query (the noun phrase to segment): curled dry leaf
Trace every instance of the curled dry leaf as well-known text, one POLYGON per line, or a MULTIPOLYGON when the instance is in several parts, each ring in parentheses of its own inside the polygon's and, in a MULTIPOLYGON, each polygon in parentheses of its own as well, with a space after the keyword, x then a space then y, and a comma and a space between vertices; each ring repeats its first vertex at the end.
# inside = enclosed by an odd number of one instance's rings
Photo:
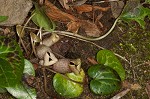
POLYGON ((91 22, 86 20, 82 20, 81 23, 81 29, 82 27, 85 31, 85 33, 89 36, 95 37, 99 37, 101 35, 102 31, 100 30, 99 29, 96 24, 95 24, 91 22))
POLYGON ((35 34, 31 32, 30 35, 30 36, 32 40, 32 41, 37 42, 41 42, 40 36, 39 38, 36 34, 35 34))
POLYGON ((22 37, 20 38, 24 37, 25 33, 25 31, 24 31, 22 26, 18 25, 16 25, 16 31, 19 37, 22 37))
MULTIPOLYGON (((52 19, 52 20, 59 21, 66 23, 68 23, 67 28, 68 26, 68 31, 75 32, 77 32, 80 27, 86 31, 84 32, 88 35, 86 36, 99 37, 101 34, 101 32, 96 25, 96 24, 93 23, 89 21, 85 20, 81 20, 72 15, 71 15, 67 13, 63 12, 60 10, 55 6, 47 0, 45 1, 45 5, 47 8, 45 10, 48 17, 52 19)), ((102 8, 98 6, 95 6, 95 9, 101 10, 105 11, 109 9, 110 8, 102 8)), ((85 5, 88 7, 89 6, 89 7, 92 12, 92 6, 89 5, 85 5)))
POLYGON ((67 31, 70 31, 74 33, 77 33, 80 27, 81 27, 81 23, 78 21, 72 21, 67 24, 67 29, 68 27, 67 31))
POLYGON ((111 6, 111 10, 114 17, 117 18, 121 13, 124 6, 124 2, 122 1, 119 1, 115 2, 110 2, 111 6))
POLYGON ((101 35, 102 31, 100 30, 99 29, 96 24, 93 23, 89 21, 85 20, 81 20, 79 21, 78 21, 74 22, 76 21, 71 22, 67 25, 68 31, 70 31, 74 33, 77 33, 79 28, 82 28, 85 32, 87 36, 95 37, 99 37, 101 35))
POLYGON ((94 6, 86 4, 84 4, 80 6, 74 6, 74 9, 76 9, 78 13, 82 14, 84 12, 90 12, 94 10, 106 11, 111 7, 106 7, 94 6))
POLYGON ((45 4, 46 8, 45 11, 48 17, 55 21, 65 22, 66 24, 66 22, 75 21, 79 19, 74 16, 64 12, 59 9, 47 0, 45 0, 45 4))
POLYGON ((63 8, 64 6, 65 9, 69 9, 69 5, 67 5, 68 1, 69 0, 59 0, 59 1, 63 8))

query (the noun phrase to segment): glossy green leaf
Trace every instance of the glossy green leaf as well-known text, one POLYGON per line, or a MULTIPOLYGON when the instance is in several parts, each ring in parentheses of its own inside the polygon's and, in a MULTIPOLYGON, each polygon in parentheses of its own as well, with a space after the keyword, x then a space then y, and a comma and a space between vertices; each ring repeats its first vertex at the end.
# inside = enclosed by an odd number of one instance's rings
POLYGON ((120 80, 117 73, 115 71, 108 67, 106 67, 102 65, 98 65, 100 64, 92 66, 88 69, 88 75, 92 78, 96 80, 104 80, 102 79, 109 80, 113 80, 120 81, 120 80))
POLYGON ((140 6, 140 1, 136 0, 132 0, 134 1, 128 1, 120 17, 120 19, 128 23, 132 21, 134 21, 138 22, 143 29, 145 28, 145 21, 144 20, 146 16, 150 16, 150 9, 148 8, 146 8, 141 5, 140 6))
POLYGON ((29 60, 26 59, 24 60, 25 64, 23 73, 30 75, 35 76, 35 72, 34 68, 32 64, 29 60))
MULTIPOLYGON (((8 87, 6 88, 8 92, 18 99, 36 99, 36 92, 35 88, 31 88, 29 87, 24 83, 18 83, 16 86, 12 87, 8 87)), ((25 61, 24 59, 25 65, 23 73, 26 73, 24 74, 35 76, 35 72, 33 66, 30 62, 30 60, 29 62, 26 58, 25 61)))
POLYGON ((109 80, 92 80, 90 83, 90 88, 92 91, 93 92, 96 94, 103 95, 107 95, 112 93, 120 89, 121 88, 120 83, 121 82, 109 80))
POLYGON ((102 65, 93 65, 95 66, 91 66, 88 70, 88 75, 92 78, 94 79, 92 80, 91 80, 90 84, 90 88, 95 94, 104 95, 110 94, 118 90, 119 88, 120 90, 121 83, 120 85, 120 80, 118 76, 115 72, 115 71, 108 67, 106 67, 102 65))
POLYGON ((48 31, 51 32, 55 29, 55 25, 53 21, 48 18, 44 12, 45 11, 36 4, 35 5, 35 9, 32 13, 33 17, 32 16, 32 21, 38 26, 43 28, 48 31))
POLYGON ((114 53, 108 50, 100 50, 97 54, 97 60, 99 64, 102 64, 106 66, 104 67, 109 67, 116 71, 121 79, 123 81, 125 78, 125 71, 120 62, 114 54, 114 53))
MULTIPOLYGON (((62 96, 69 98, 74 98, 79 96, 83 91, 83 85, 81 84, 79 84, 67 79, 60 74, 57 73, 57 75, 56 73, 53 79, 53 85, 57 93, 58 93, 62 96)), ((76 77, 77 76, 73 73, 67 73, 67 76, 71 79, 78 82, 83 82, 84 77, 85 75, 83 70, 81 73, 81 75, 79 75, 76 77)))
POLYGON ((34 88, 31 88, 25 85, 25 84, 20 83, 15 86, 13 87, 8 87, 6 88, 8 92, 18 99, 36 99, 36 92, 34 88))
POLYGON ((18 44, 12 39, 5 37, 0 37, 0 87, 6 88, 4 87, 10 87, 15 85, 20 82, 22 77, 24 66, 24 60, 21 49, 20 48, 18 44))
POLYGON ((6 21, 8 18, 8 16, 0 16, 0 22, 6 21))

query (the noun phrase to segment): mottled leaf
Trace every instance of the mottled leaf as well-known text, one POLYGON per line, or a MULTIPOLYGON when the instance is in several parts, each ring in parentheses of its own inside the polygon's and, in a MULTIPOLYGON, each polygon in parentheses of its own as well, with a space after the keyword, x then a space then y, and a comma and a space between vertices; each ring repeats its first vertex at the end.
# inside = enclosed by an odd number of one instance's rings
POLYGON ((92 66, 88 69, 88 75, 92 78, 96 80, 103 80, 101 79, 113 80, 120 81, 120 80, 117 73, 115 71, 108 67, 106 67, 102 65, 98 65, 100 64, 92 66))
MULTIPOLYGON (((36 99, 36 92, 35 88, 31 88, 29 87, 24 83, 19 83, 13 87, 8 87, 6 88, 8 92, 18 99, 36 99)), ((35 76, 35 72, 32 64, 26 59, 25 59, 24 63, 25 61, 25 65, 23 73, 26 73, 24 74, 35 76)))
POLYGON ((105 95, 111 94, 112 93, 120 89, 121 88, 120 84, 121 83, 117 81, 107 80, 103 79, 105 80, 92 80, 90 83, 90 88, 92 91, 93 92, 96 94, 105 95))
POLYGON ((104 67, 109 67, 116 71, 121 79, 123 81, 125 78, 125 71, 120 62, 114 54, 114 53, 108 50, 100 50, 97 54, 97 60, 99 64, 102 64, 106 66, 104 67))
MULTIPOLYGON (((62 96, 69 98, 74 98, 79 96, 83 91, 83 85, 81 84, 79 84, 70 80, 67 79, 60 74, 57 73, 57 75, 56 73, 53 79, 53 85, 57 93, 58 93, 62 96)), ((81 74, 76 76, 74 73, 67 73, 67 76, 71 79, 78 82, 83 82, 84 77, 85 75, 83 70, 79 73, 81 74)))
POLYGON ((16 86, 12 87, 8 87, 6 88, 8 92, 18 99, 36 99, 36 93, 35 89, 29 87, 22 83, 17 84, 16 86))
POLYGON ((150 16, 150 9, 148 8, 146 8, 141 5, 140 6, 140 1, 136 0, 132 0, 134 1, 128 1, 120 17, 120 19, 128 23, 132 21, 134 21, 138 22, 143 29, 145 28, 145 21, 144 20, 146 16, 150 16))
POLYGON ((92 80, 91 80, 90 84, 90 88, 95 94, 104 95, 110 94, 118 90, 119 88, 120 90, 121 83, 120 85, 120 80, 118 76, 115 72, 115 71, 108 67, 106 67, 102 65, 93 65, 95 66, 91 66, 88 70, 88 75, 92 78, 94 79, 92 80))
POLYGON ((30 75, 35 76, 35 72, 34 68, 32 64, 29 60, 26 59, 24 60, 25 64, 23 73, 30 75))
POLYGON ((12 39, 5 37, 0 37, 0 87, 10 87, 15 85, 20 82, 22 77, 24 66, 24 60, 21 49, 20 48, 18 44, 12 39))

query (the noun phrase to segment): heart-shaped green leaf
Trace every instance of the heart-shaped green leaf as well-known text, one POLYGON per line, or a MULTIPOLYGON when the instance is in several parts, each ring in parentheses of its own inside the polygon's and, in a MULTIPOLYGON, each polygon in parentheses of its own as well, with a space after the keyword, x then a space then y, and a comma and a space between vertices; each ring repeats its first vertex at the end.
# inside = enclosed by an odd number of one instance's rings
POLYGON ((121 15, 120 14, 120 19, 128 23, 132 21, 134 21, 138 22, 143 29, 145 28, 145 21, 144 20, 146 16, 150 16, 150 9, 148 8, 146 8, 141 5, 140 6, 140 1, 138 0, 132 0, 128 1, 121 15))
POLYGON ((109 67, 116 71, 121 79, 123 81, 125 78, 125 71, 120 62, 114 54, 114 53, 108 50, 100 50, 97 54, 97 60, 99 64, 102 64, 106 66, 104 67, 109 67))
POLYGON ((23 73, 30 75, 35 76, 35 72, 34 68, 32 64, 29 60, 26 59, 24 60, 25 64, 23 73))
MULTIPOLYGON (((8 92, 18 99, 36 99, 36 90, 33 88, 28 87, 25 83, 19 83, 13 87, 8 87, 6 88, 8 92)), ((32 64, 30 62, 30 60, 29 62, 26 58, 24 62, 25 62, 25 65, 23 73, 26 75, 30 75, 35 76, 35 71, 32 64)))
POLYGON ((90 88, 92 91, 93 92, 96 94, 103 95, 107 95, 112 93, 120 89, 121 88, 120 83, 121 82, 109 80, 92 80, 90 83, 90 88))
POLYGON ((0 37, 0 87, 4 87, 2 88, 14 86, 21 81, 22 76, 24 67, 24 60, 21 49, 20 48, 18 44, 12 39, 5 37, 0 37))
MULTIPOLYGON (((62 75, 57 73, 57 75, 56 73, 53 79, 53 84, 56 91, 56 92, 65 97, 70 98, 74 98, 79 96, 83 91, 83 85, 72 81, 67 79, 63 76, 62 75)), ((78 82, 83 82, 83 80, 85 75, 83 69, 80 73, 80 75, 76 75, 73 73, 67 73, 66 75, 71 79, 78 82)))
POLYGON ((18 99, 36 99, 36 93, 35 89, 29 87, 24 84, 20 83, 15 86, 13 87, 8 87, 6 88, 8 92, 18 99))
POLYGON ((32 13, 33 17, 32 16, 32 21, 38 26, 45 29, 46 30, 50 32, 51 32, 55 29, 55 25, 53 21, 48 18, 44 12, 45 11, 36 4, 33 5, 35 5, 35 9, 32 13))
POLYGON ((0 22, 6 21, 8 18, 8 16, 0 16, 0 22))
POLYGON ((95 94, 104 95, 110 94, 118 90, 119 88, 120 90, 120 80, 118 76, 115 72, 115 71, 110 68, 107 67, 102 65, 94 65, 96 66, 91 66, 88 70, 88 75, 92 78, 94 79, 90 82, 90 88, 95 94))
POLYGON ((103 66, 105 65, 98 65, 100 64, 92 66, 88 69, 88 75, 92 78, 96 80, 104 80, 102 79, 109 80, 113 80, 120 81, 120 80, 117 73, 115 71, 108 67, 103 66))

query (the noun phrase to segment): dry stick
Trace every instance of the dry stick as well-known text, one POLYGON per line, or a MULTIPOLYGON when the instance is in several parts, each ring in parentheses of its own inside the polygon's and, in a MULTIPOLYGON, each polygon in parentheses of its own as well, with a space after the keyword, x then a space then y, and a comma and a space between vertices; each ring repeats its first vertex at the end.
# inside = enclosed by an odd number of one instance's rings
POLYGON ((131 89, 126 89, 124 90, 111 98, 112 99, 119 99, 128 93, 131 89))
MULTIPOLYGON (((119 16, 115 21, 114 23, 108 32, 102 36, 95 38, 90 38, 79 35, 74 33, 63 31, 53 31, 53 33, 54 33, 65 36, 77 39, 81 41, 83 41, 94 45, 101 49, 106 49, 98 45, 93 42, 90 41, 95 41, 100 40, 104 38, 110 34, 112 32, 116 25, 119 19, 119 16)), ((130 62, 122 56, 116 53, 114 53, 114 54, 125 61, 129 64, 130 64, 130 62)), ((42 35, 46 35, 51 33, 46 31, 47 32, 42 34, 42 35)), ((39 30, 34 28, 29 27, 24 27, 30 29, 39 30)))
MULTIPOLYGON (((35 14, 33 14, 27 21, 24 25, 22 29, 20 34, 22 34, 25 28, 31 19, 35 14)), ((27 52, 27 50, 23 42, 22 38, 18 35, 19 37, 19 39, 27 55, 28 55, 27 52)))
POLYGON ((47 81, 45 73, 45 68, 42 68, 43 75, 44 79, 44 90, 46 94, 47 92, 47 81))
MULTIPOLYGON (((56 33, 61 35, 65 35, 74 36, 72 37, 83 39, 83 40, 94 41, 100 40, 106 37, 107 36, 112 32, 116 25, 119 19, 119 17, 118 17, 113 24, 109 31, 107 32, 103 35, 99 37, 95 38, 84 37, 84 36, 77 34, 69 32, 63 31, 53 31, 53 33, 56 33)), ((37 29, 28 27, 24 27, 30 29, 39 30, 37 29)), ((47 31, 46 30, 46 32, 47 32, 47 31)), ((46 35, 46 34, 45 33, 45 35, 46 35)))
POLYGON ((132 71, 134 80, 134 82, 136 77, 135 76, 135 72, 132 65, 132 61, 131 57, 129 61, 130 63, 130 68, 132 68, 132 71))
POLYGON ((95 41, 100 40, 104 38, 110 34, 112 32, 116 25, 119 19, 120 18, 117 18, 112 26, 108 32, 101 36, 96 38, 93 38, 85 37, 81 35, 69 32, 61 31, 53 31, 53 33, 58 33, 63 35, 63 34, 76 37, 77 38, 84 39, 82 40, 95 41))
POLYGON ((118 1, 122 1, 120 0, 107 0, 109 1, 104 1, 92 2, 95 3, 100 3, 111 2, 118 1))

